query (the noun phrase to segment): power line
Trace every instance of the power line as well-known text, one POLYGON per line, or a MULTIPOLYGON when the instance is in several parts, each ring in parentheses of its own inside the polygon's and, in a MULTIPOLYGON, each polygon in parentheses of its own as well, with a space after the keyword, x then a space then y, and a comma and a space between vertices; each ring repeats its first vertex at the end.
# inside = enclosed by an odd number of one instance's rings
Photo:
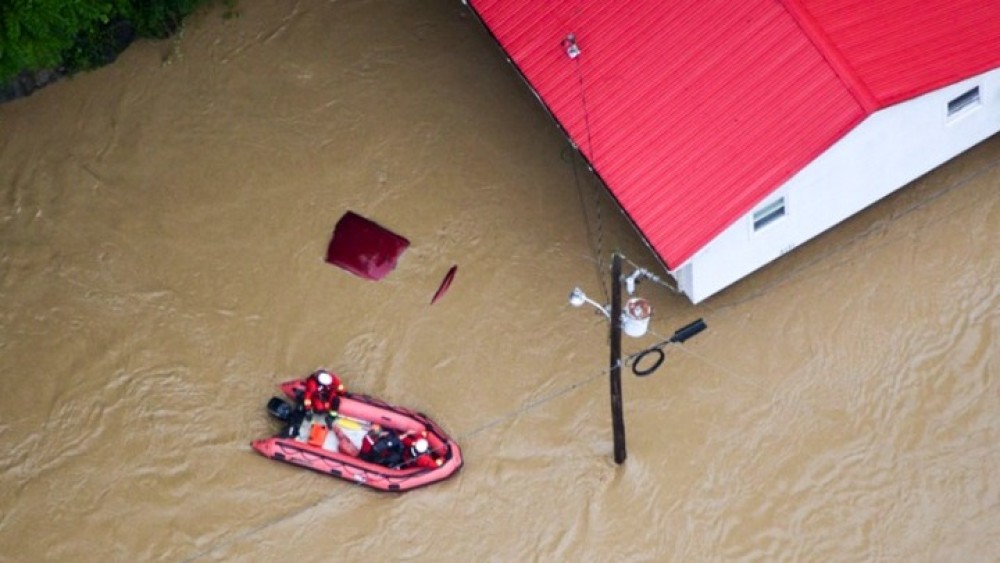
MULTIPOLYGON (((592 133, 581 59, 581 51, 574 35, 570 34, 563 40, 563 45, 569 58, 573 61, 577 78, 587 142, 587 154, 582 155, 589 162, 592 173, 596 164, 596 159, 592 133)), ((594 206, 596 217, 596 245, 595 252, 598 274, 605 301, 610 300, 609 291, 604 280, 605 276, 605 266, 603 260, 603 216, 598 181, 593 182, 594 206)), ((583 203, 583 196, 582 189, 574 159, 574 178, 583 203)), ((584 210, 588 224, 588 235, 592 235, 589 225, 589 215, 584 210)))

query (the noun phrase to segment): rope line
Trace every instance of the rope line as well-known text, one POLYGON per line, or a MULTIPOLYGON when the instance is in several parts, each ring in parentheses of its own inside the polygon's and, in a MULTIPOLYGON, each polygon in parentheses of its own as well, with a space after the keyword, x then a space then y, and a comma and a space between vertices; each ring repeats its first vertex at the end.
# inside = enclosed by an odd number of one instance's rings
POLYGON ((605 274, 600 256, 601 235, 600 218, 598 214, 598 231, 595 239, 595 233, 593 228, 577 166, 576 158, 574 149, 574 154, 570 156, 573 171, 574 183, 577 189, 580 201, 581 209, 585 222, 587 234, 588 244, 593 255, 591 259, 595 265, 595 271, 598 281, 605 295, 605 302, 609 299, 606 287, 605 274))
MULTIPOLYGON (((594 203, 597 227, 596 254, 600 281, 605 301, 610 301, 610 291, 604 278, 606 269, 603 259, 603 216, 600 198, 600 189, 597 181, 593 182, 594 203)), ((579 56, 573 59, 578 81, 587 142, 588 159, 591 164, 591 171, 596 164, 596 160, 589 115, 584 79, 579 56)), ((574 166, 574 175, 576 171, 574 166)))

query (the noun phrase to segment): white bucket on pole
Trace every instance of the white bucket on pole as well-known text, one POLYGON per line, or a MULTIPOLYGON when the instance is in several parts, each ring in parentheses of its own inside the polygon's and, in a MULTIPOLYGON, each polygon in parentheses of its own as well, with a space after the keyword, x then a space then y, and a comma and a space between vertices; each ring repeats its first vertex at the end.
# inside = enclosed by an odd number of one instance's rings
POLYGON ((647 300, 640 298, 631 298, 626 302, 622 312, 622 329, 628 336, 637 338, 642 336, 646 333, 652 312, 652 308, 647 300))

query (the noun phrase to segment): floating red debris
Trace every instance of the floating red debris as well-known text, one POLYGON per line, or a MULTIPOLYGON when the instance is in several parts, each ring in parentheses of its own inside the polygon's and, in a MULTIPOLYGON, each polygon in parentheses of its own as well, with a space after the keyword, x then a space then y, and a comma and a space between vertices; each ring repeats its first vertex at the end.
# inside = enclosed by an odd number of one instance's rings
POLYGON ((336 224, 327 252, 326 262, 340 267, 362 278, 373 280, 379 280, 383 278, 396 267, 397 260, 410 243, 407 239, 388 230, 376 223, 352 212, 348 211, 336 224))
POLYGON ((448 290, 452 282, 457 269, 457 265, 453 265, 446 274, 430 303, 433 304, 448 290))

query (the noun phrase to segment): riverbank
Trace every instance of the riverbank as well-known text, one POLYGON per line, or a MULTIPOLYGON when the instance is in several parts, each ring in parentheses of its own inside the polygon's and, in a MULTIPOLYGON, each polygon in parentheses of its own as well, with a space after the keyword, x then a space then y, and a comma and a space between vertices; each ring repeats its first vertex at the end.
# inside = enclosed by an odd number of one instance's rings
MULTIPOLYGON (((0 103, 29 96, 36 91, 73 74, 96 69, 112 63, 138 38, 164 39, 177 33, 186 17, 200 7, 211 4, 214 0, 158 0, 132 3, 126 2, 110 6, 96 0, 88 0, 65 6, 41 2, 0 7, 0 21, 4 22, 0 34, 0 103)), ((223 18, 236 16, 235 0, 224 0, 223 18)))

